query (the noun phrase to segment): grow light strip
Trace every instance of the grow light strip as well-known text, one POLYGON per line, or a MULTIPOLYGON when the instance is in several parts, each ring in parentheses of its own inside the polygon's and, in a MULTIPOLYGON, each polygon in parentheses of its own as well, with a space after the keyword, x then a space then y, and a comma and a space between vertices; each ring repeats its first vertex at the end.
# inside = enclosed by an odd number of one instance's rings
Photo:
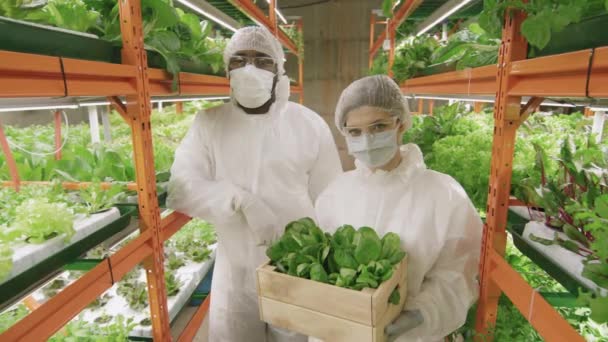
POLYGON ((40 106, 18 107, 8 107, 0 108, 0 112, 11 112, 19 110, 20 111, 27 111, 53 109, 77 109, 79 105, 47 105, 45 106, 40 106))
MULTIPOLYGON (((284 24, 288 24, 287 20, 285 18, 279 10, 275 7, 275 12, 279 17, 284 24)), ((268 4, 269 3, 270 5, 270 0, 266 0, 268 4)))
POLYGON ((447 3, 441 7, 436 11, 428 18, 430 18, 437 13, 445 12, 438 17, 438 18, 434 20, 429 24, 424 24, 428 19, 417 27, 418 31, 416 35, 419 36, 425 33, 442 21, 460 9, 464 6, 473 0, 463 0, 455 3, 447 3))
POLYGON ((603 111, 608 112, 608 107, 588 107, 589 110, 594 111, 603 111))
MULTIPOLYGON (((451 97, 429 96, 405 96, 406 98, 411 99, 418 99, 439 100, 443 100, 448 101, 452 100, 454 101, 471 102, 475 102, 494 103, 494 99, 476 98, 465 98, 451 97)), ((551 102, 544 102, 540 104, 543 106, 563 107, 574 108, 578 106, 574 104, 565 103, 551 102)), ((526 101, 522 101, 521 104, 526 104, 526 101)), ((604 110, 608 110, 607 106, 604 110)))
MULTIPOLYGON (((211 101, 218 100, 225 100, 231 98, 227 96, 222 96, 220 97, 203 97, 181 98, 172 98, 152 99, 150 103, 177 102, 183 102, 203 100, 211 101)), ((80 107, 97 106, 108 105, 111 103, 108 101, 101 101, 99 102, 87 102, 79 103, 78 106, 80 107)), ((122 101, 123 104, 126 104, 126 101, 122 101)))
POLYGON ((180 3, 196 12, 206 17, 220 25, 234 32, 238 31, 237 30, 236 28, 222 20, 204 10, 197 6, 186 0, 176 0, 180 3))

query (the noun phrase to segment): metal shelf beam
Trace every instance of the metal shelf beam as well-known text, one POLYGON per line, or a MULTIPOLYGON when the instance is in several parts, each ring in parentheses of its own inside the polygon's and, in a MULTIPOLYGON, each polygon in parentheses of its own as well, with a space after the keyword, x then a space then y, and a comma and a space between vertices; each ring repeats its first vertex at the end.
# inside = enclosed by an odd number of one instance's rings
POLYGON ((495 64, 487 66, 464 70, 411 79, 404 82, 401 86, 404 93, 409 94, 453 94, 480 95, 495 94, 497 90, 497 68, 495 64))

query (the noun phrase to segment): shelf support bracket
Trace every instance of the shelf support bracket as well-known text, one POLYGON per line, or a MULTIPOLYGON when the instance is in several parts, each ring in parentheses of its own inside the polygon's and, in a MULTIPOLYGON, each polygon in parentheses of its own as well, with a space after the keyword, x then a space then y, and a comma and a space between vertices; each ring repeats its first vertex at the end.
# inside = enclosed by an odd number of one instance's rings
POLYGON ((520 125, 537 109, 544 100, 544 97, 533 97, 528 100, 528 101, 522 108, 520 111, 520 115, 519 124, 520 125))
POLYGON ((119 97, 115 96, 109 96, 108 99, 113 108, 120 114, 127 123, 127 124, 131 125, 131 121, 132 121, 127 112, 127 108, 126 107, 122 102, 119 97))

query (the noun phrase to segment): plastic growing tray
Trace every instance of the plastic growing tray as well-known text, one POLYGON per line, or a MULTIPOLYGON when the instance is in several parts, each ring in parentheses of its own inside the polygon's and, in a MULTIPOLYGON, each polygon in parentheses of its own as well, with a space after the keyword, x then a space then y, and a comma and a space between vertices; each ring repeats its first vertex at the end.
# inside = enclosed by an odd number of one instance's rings
POLYGON ((560 32, 552 33, 551 39, 547 46, 541 50, 531 47, 528 56, 529 58, 545 56, 599 47, 608 45, 608 13, 584 19, 581 22, 569 25, 560 32))
POLYGON ((577 296, 580 288, 587 292, 591 290, 588 286, 579 281, 573 274, 555 262, 551 259, 522 236, 527 221, 522 223, 523 219, 521 218, 511 218, 516 215, 510 213, 509 218, 508 230, 512 235, 515 246, 525 255, 538 265, 557 281, 561 284, 572 294, 577 296))
MULTIPOLYGON (((28 53, 60 57, 80 59, 113 63, 121 63, 121 46, 99 38, 93 35, 46 26, 13 19, 0 16, 0 50, 5 50, 24 53, 28 53)), ((225 76, 224 69, 214 73, 209 64, 199 61, 181 59, 177 61, 182 72, 225 76)), ((159 53, 147 50, 148 67, 166 69, 166 62, 159 53)))
POLYGON ((0 308, 4 308, 15 300, 28 293, 37 286, 39 282, 46 279, 67 264, 75 260, 83 254, 128 226, 137 207, 117 207, 120 213, 118 218, 75 242, 48 256, 6 281, 0 284, 0 308))
MULTIPOLYGON (((217 244, 209 247, 212 250, 209 259, 198 263, 190 261, 176 271, 176 276, 183 282, 179 292, 174 296, 168 298, 167 304, 170 320, 173 321, 177 316, 183 307, 187 305, 193 293, 214 264, 217 244)), ((120 315, 133 318, 136 323, 149 316, 149 310, 145 309, 138 311, 131 310, 124 298, 116 294, 118 285, 116 284, 105 293, 111 294, 111 299, 103 307, 95 309, 86 308, 81 314, 82 319, 92 322, 98 317, 106 313, 113 315, 113 316, 120 315)), ((137 325, 129 335, 129 339, 134 340, 150 340, 152 336, 152 327, 137 325)), ((145 281, 145 272, 141 271, 139 280, 145 281)))

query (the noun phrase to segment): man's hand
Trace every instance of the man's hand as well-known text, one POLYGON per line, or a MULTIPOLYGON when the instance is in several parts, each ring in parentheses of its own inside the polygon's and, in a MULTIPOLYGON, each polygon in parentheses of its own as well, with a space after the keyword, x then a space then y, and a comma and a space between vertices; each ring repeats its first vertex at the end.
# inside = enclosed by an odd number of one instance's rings
POLYGON ((257 245, 268 245, 275 239, 278 231, 278 218, 274 213, 262 200, 251 194, 247 193, 243 197, 241 209, 251 230, 257 245))

